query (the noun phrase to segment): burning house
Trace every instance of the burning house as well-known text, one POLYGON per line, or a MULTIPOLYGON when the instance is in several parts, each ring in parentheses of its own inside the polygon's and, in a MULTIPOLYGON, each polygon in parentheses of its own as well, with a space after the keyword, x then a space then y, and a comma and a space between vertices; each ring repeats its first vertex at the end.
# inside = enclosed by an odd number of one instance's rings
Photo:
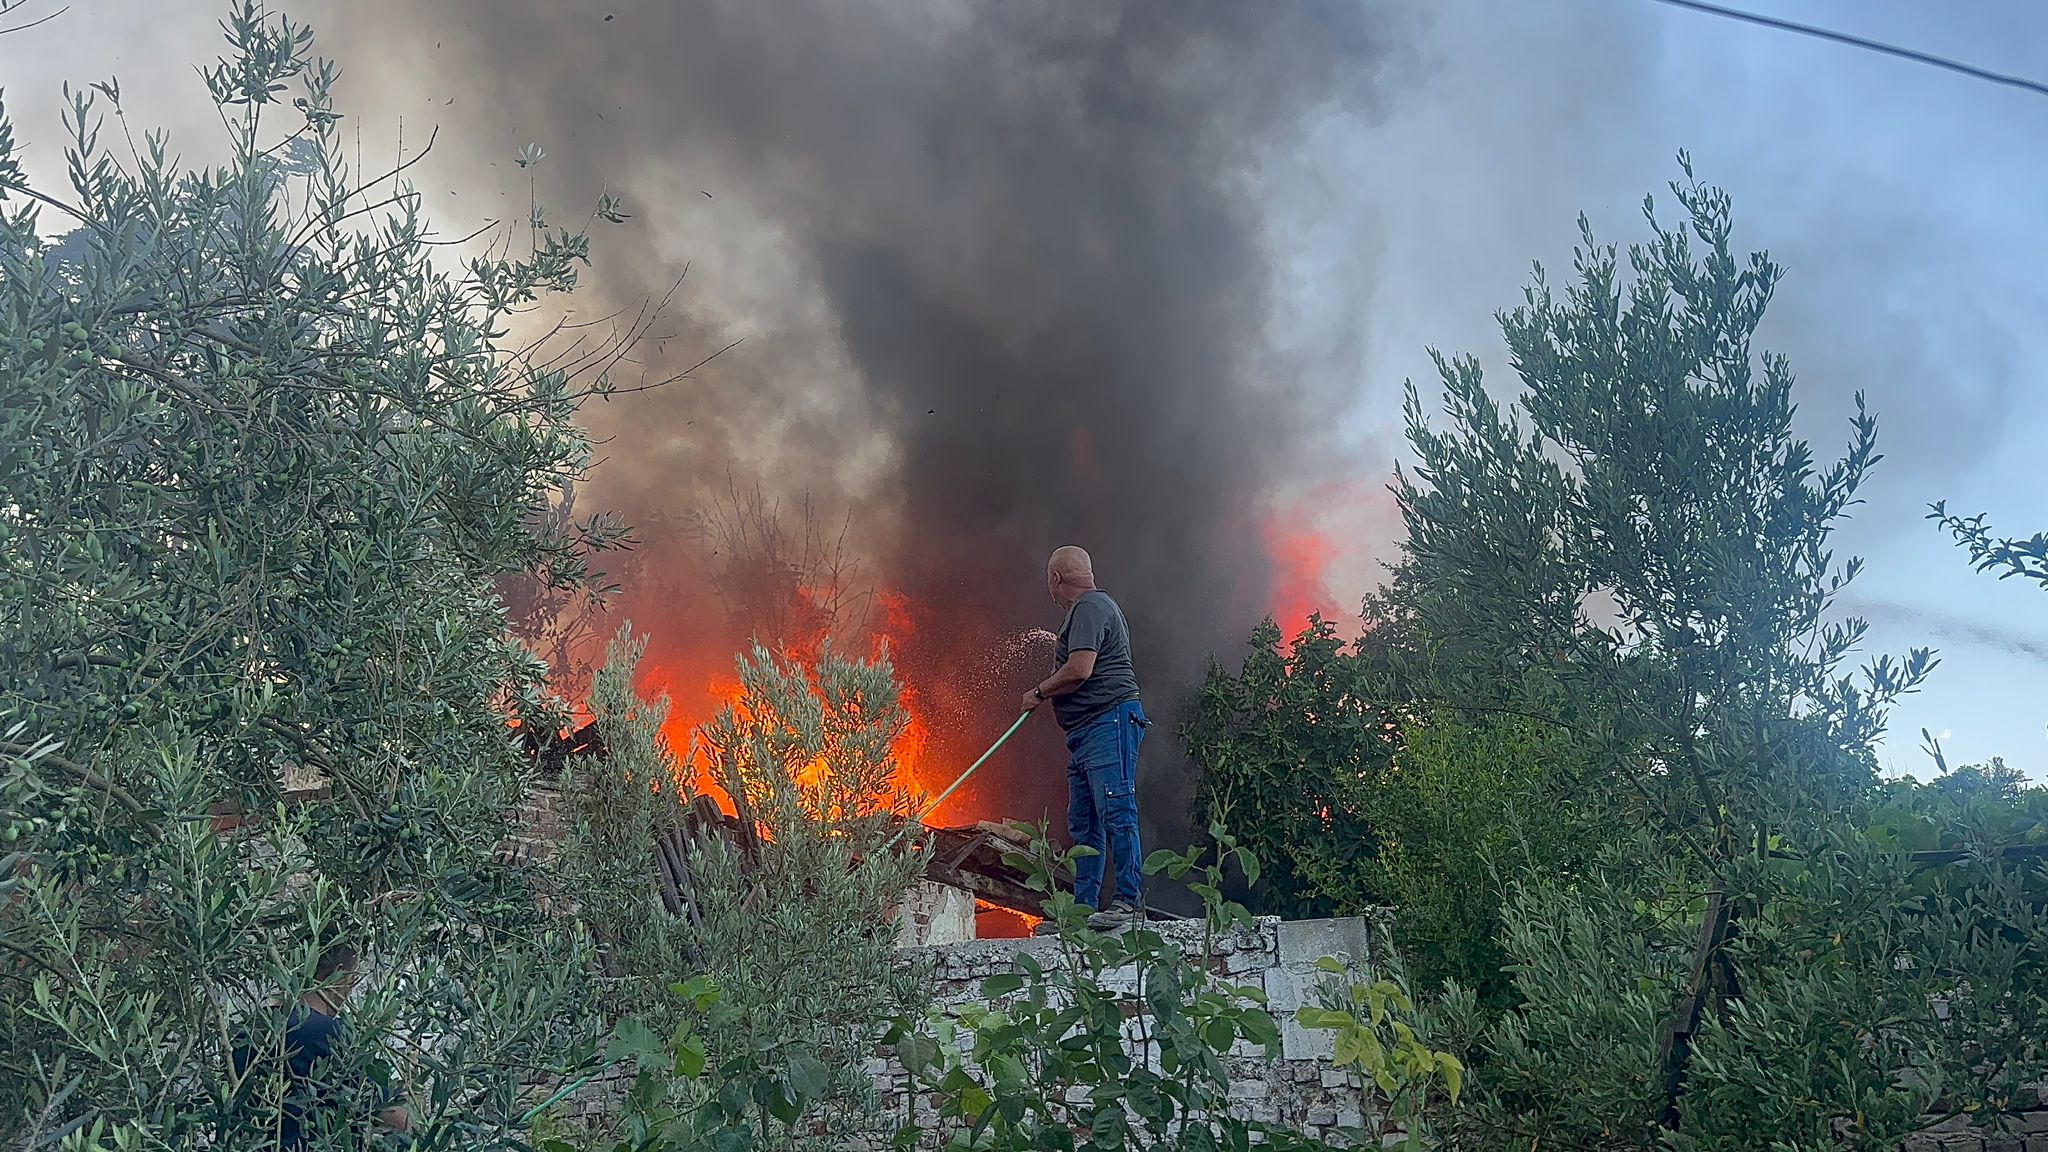
MULTIPOLYGON (((1040 916, 1043 894, 1028 887, 1026 874, 1005 861, 1005 855, 1026 847, 1025 837, 1013 827, 991 820, 958 827, 923 824, 903 835, 903 848, 927 853, 924 878, 896 911, 903 946, 914 947, 1026 935, 1040 916)), ((650 847, 650 865, 658 879, 664 905, 670 915, 690 915, 689 859, 692 842, 707 837, 721 837, 744 848, 753 831, 712 793, 700 791, 685 808, 680 823, 664 831, 650 847)), ((545 743, 527 740, 543 783, 528 814, 529 833, 520 850, 544 855, 564 830, 555 815, 556 788, 573 757, 603 757, 605 750, 595 724, 588 724, 565 736, 545 743)))
MULTIPOLYGON (((917 749, 904 758, 916 785, 935 792, 1005 725, 1037 651, 1009 652, 1024 629, 1056 623, 1040 578, 1045 555, 1060 543, 1084 544, 1126 612, 1157 731, 1173 733, 1213 654, 1229 660, 1263 615, 1297 627, 1311 610, 1346 614, 1322 579, 1355 504, 1386 517, 1376 479, 1332 491, 1331 413, 1356 402, 1353 377, 1287 337, 1278 297, 1291 274, 1271 251, 1278 168, 1316 116, 1370 107, 1383 34, 1357 5, 1110 4, 911 8, 805 0, 765 21, 751 2, 622 0, 597 20, 572 5, 460 0, 423 7, 371 0, 350 7, 339 34, 372 40, 349 58, 413 60, 409 46, 434 45, 433 70, 475 95, 436 110, 448 139, 543 141, 552 159, 531 171, 545 203, 587 203, 602 184, 635 214, 594 248, 577 320, 667 300, 671 308, 633 359, 659 380, 732 346, 689 380, 588 405, 585 416, 604 447, 578 508, 615 510, 632 529, 636 547, 605 566, 620 589, 611 611, 650 636, 643 688, 670 695, 677 745, 730 694, 733 656, 751 638, 786 644, 865 615, 908 689, 917 749)), ((1066 804, 1058 732, 1034 722, 934 817, 943 826, 1059 817, 1066 804)), ((1148 745, 1139 806, 1150 842, 1182 842, 1194 773, 1169 738, 1148 745)), ((498 154, 448 158, 465 167, 478 182, 502 182, 498 154)))

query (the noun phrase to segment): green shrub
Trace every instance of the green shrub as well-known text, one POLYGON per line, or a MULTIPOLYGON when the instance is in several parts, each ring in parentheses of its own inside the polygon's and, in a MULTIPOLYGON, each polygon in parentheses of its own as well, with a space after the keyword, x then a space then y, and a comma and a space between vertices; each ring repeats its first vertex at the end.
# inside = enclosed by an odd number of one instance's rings
POLYGON ((0 1144, 28 1148, 258 1147, 278 1117, 273 1082, 231 1058, 242 1045, 273 1051, 325 938, 347 937, 365 953, 364 984, 335 1073, 384 1077, 405 1090, 420 1133, 446 1147, 516 1147, 535 1078, 576 1068, 595 1048, 580 945, 536 908, 530 869, 500 856, 522 800, 525 770, 506 718, 548 711, 537 663, 508 639, 496 582, 521 573, 575 583, 587 548, 612 539, 605 523, 542 525, 550 492, 589 459, 573 419, 582 385, 520 356, 504 335, 515 311, 572 284, 587 241, 575 230, 537 236, 532 251, 441 270, 416 194, 347 171, 331 62, 314 62, 311 31, 243 2, 227 14, 228 55, 200 71, 222 118, 228 159, 217 168, 183 168, 163 133, 109 143, 100 110, 122 111, 116 83, 69 91, 68 191, 31 186, 0 114, 0 667, 0 1144))

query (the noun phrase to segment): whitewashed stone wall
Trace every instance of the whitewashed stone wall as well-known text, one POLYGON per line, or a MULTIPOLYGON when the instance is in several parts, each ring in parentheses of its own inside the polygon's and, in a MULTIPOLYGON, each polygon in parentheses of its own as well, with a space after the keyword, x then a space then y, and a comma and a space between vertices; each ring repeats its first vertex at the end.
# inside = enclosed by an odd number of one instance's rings
MULTIPOLYGON (((1378 959, 1374 949, 1386 947, 1385 922, 1358 918, 1300 921, 1260 918, 1254 931, 1215 940, 1208 959, 1210 968, 1238 983, 1258 983, 1265 989, 1282 1027, 1282 1052, 1276 1061, 1250 1048, 1232 1053, 1225 1061, 1241 1115, 1319 1136, 1362 1124, 1367 1098, 1357 1078, 1330 1066, 1331 1036, 1301 1028, 1291 1020, 1295 1009, 1312 999, 1318 980, 1332 978, 1315 970, 1316 961, 1328 955, 1358 967, 1378 959)), ((1016 970, 1017 956, 1028 954, 1049 964, 1056 940, 970 940, 905 949, 906 962, 930 965, 940 1006, 977 1002, 982 980, 1016 970)), ((2015 1132, 1986 1134, 1958 1117, 1908 1139, 1903 1152, 2048 1152, 2048 1108, 2023 1116, 2015 1132)), ((902 1068, 885 1054, 877 1054, 867 1065, 888 1111, 890 1130, 872 1143, 886 1149, 894 1126, 913 1119, 937 1142, 934 1102, 910 1095, 902 1068)), ((628 1077, 602 1076, 573 1095, 567 1111, 588 1116, 617 1107, 628 1077)), ((1190 922, 1152 925, 1193 960, 1201 954, 1201 925, 1190 922)), ((1142 1034, 1135 1019, 1130 1033, 1133 1053, 1142 1034)), ((966 924, 972 928, 972 902, 969 898, 966 924)))
MULTIPOLYGON (((1312 1001, 1319 982, 1336 978, 1314 967, 1325 956, 1359 969, 1373 961, 1375 925, 1364 917, 1290 922, 1261 917, 1253 930, 1220 937, 1211 943, 1206 963, 1210 970, 1236 983, 1263 986, 1282 1029, 1282 1051, 1278 1059, 1268 1059, 1261 1049, 1242 1044, 1226 1058, 1232 1097, 1241 1116, 1319 1136, 1362 1124, 1366 1098, 1357 1077, 1331 1067, 1332 1035, 1303 1029, 1292 1021, 1296 1008, 1312 1001)), ((1017 957, 1029 954, 1048 967, 1057 961, 1058 940, 1043 938, 1020 940, 986 940, 906 950, 906 961, 931 964, 940 1007, 977 1002, 981 983, 991 976, 1018 971, 1017 957)), ((872 1059, 868 1068, 895 1124, 910 1120, 935 1136, 938 1128, 933 1101, 910 1094, 904 1069, 885 1053, 872 1059)), ((1190 920, 1149 925, 1191 960, 1203 962, 1203 925, 1190 920)), ((1142 1014, 1129 1021, 1127 1036, 1134 1058, 1139 1055, 1146 1022, 1142 1014)), ((1135 992, 1136 972, 1110 974, 1111 988, 1120 975, 1135 992)))
POLYGON ((906 950, 928 947, 956 945, 976 939, 976 904, 972 894, 962 889, 929 881, 918 881, 905 896, 894 913, 898 930, 897 947, 906 950))
POLYGON ((1970 1127, 1964 1118, 1954 1118, 1907 1140, 1904 1152, 2048 1152, 2048 1110, 2035 1110, 2019 1118, 2019 1132, 1989 1134, 1970 1127))

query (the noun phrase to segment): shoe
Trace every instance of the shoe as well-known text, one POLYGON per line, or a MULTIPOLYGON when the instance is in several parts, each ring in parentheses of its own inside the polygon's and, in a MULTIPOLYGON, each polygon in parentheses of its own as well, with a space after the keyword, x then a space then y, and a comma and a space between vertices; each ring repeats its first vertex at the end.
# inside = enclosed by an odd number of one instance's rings
POLYGON ((1089 916, 1086 925, 1096 932, 1112 932, 1126 927, 1135 921, 1142 921, 1144 917, 1143 909, 1130 901, 1117 899, 1104 909, 1089 916))
MULTIPOLYGON (((1058 935, 1061 927, 1060 922, 1048 914, 1033 925, 1031 933, 1033 937, 1049 937, 1058 935)), ((1077 913, 1093 914, 1093 909, 1085 905, 1081 905, 1076 908, 1077 913)))

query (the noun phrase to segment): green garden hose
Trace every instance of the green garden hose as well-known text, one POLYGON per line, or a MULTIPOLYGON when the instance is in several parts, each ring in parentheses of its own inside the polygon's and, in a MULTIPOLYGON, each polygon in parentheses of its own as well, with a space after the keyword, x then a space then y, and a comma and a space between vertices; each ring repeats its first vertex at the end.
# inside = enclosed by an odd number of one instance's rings
POLYGON ((940 807, 947 798, 964 783, 1001 747, 1018 731, 1032 713, 1024 711, 1003 734, 950 785, 932 801, 914 821, 909 823, 885 846, 884 851, 892 849, 915 827, 919 826, 940 807))

